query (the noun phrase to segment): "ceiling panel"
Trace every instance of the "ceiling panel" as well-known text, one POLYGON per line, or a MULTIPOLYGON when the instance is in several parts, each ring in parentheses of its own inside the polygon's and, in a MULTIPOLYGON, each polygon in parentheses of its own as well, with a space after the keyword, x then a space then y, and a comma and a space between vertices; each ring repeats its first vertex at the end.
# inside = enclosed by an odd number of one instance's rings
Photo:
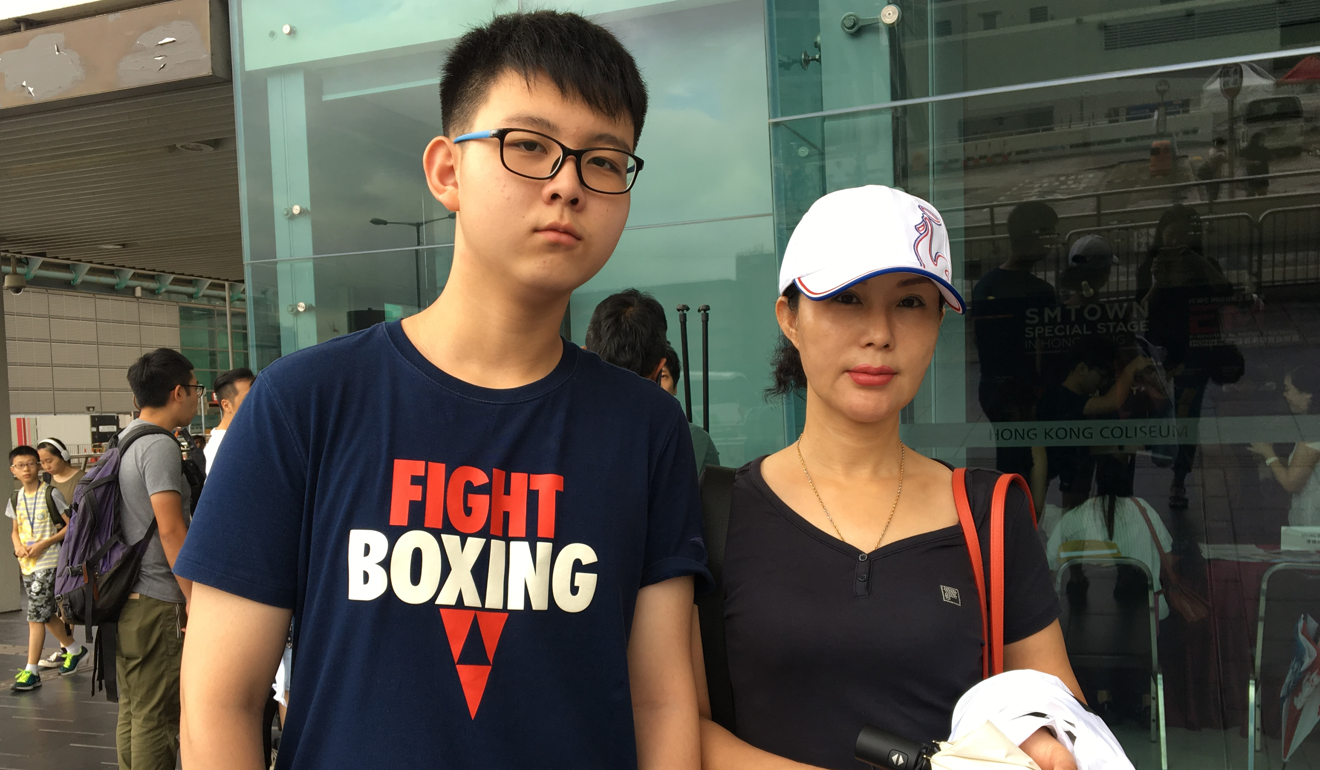
POLYGON ((0 250, 185 276, 241 281, 243 276, 232 85, 224 83, 0 118, 0 250), (177 146, 190 143, 213 149, 190 153, 177 146), (105 244, 126 244, 123 249, 102 249, 105 244))

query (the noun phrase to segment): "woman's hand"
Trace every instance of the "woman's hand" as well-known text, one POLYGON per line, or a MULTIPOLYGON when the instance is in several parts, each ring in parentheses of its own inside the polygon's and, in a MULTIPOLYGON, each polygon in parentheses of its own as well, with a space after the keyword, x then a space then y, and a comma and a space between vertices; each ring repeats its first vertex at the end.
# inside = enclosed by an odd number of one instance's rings
POLYGON ((1078 770, 1074 757, 1054 736, 1049 730, 1041 728, 1021 743, 1019 748, 1025 753, 1043 770, 1078 770))
POLYGON ((1249 444, 1249 451, 1266 459, 1277 456, 1272 445, 1264 442, 1253 442, 1249 444))

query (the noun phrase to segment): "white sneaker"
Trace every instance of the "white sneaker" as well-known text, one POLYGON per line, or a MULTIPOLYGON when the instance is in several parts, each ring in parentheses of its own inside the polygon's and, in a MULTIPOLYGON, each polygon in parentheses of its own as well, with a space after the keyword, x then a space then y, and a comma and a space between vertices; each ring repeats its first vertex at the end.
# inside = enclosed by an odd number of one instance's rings
POLYGON ((64 654, 64 650, 58 650, 49 655, 49 656, 38 661, 37 665, 41 668, 60 668, 63 664, 64 654))

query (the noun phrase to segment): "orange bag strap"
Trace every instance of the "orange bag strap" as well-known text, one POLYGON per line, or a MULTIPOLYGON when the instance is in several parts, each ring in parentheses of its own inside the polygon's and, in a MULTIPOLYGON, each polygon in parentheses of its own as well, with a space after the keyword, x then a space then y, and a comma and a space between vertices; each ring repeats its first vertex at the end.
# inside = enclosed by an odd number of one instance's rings
POLYGON ((990 631, 989 648, 991 660, 989 668, 991 675, 1002 673, 1004 669, 1003 653, 1004 649, 1005 581, 1005 523, 1007 494, 1010 486, 1016 485, 1024 492, 1034 528, 1036 523, 1031 491, 1024 479, 1019 474, 1003 474, 996 482, 991 510, 989 603, 990 607, 990 631))
POLYGON ((1005 534, 1006 500, 1009 487, 1016 484, 1026 496, 1034 527, 1036 522, 1030 489, 1023 478, 1016 474, 1004 474, 997 480, 992 499, 990 527, 990 573, 987 585, 980 542, 966 487, 966 469, 954 469, 952 483, 955 502, 967 546, 980 601, 985 652, 982 659, 983 679, 1003 672, 1005 579, 1005 534))
MULTIPOLYGON (((969 553, 973 574, 979 597, 979 604, 982 620, 982 638, 988 645, 989 636, 985 578, 980 543, 966 488, 966 469, 958 468, 953 471, 952 489, 959 518, 969 553)), ((982 666, 983 670, 983 679, 990 677, 990 655, 983 654, 982 666)))

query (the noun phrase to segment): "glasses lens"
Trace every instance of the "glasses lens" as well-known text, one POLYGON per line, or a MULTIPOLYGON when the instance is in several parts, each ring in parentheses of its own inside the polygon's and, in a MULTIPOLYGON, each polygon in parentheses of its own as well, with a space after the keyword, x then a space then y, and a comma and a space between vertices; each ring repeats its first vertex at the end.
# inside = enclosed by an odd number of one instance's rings
POLYGON ((612 150, 593 150, 583 156, 582 175, 587 187, 604 193, 620 193, 629 189, 636 174, 636 163, 632 157, 624 152, 612 150))
POLYGON ((562 150, 558 145, 547 138, 534 133, 519 131, 512 131, 505 136, 503 144, 503 161, 507 168, 515 173, 533 178, 544 179, 551 177, 558 167, 562 158, 562 150))

